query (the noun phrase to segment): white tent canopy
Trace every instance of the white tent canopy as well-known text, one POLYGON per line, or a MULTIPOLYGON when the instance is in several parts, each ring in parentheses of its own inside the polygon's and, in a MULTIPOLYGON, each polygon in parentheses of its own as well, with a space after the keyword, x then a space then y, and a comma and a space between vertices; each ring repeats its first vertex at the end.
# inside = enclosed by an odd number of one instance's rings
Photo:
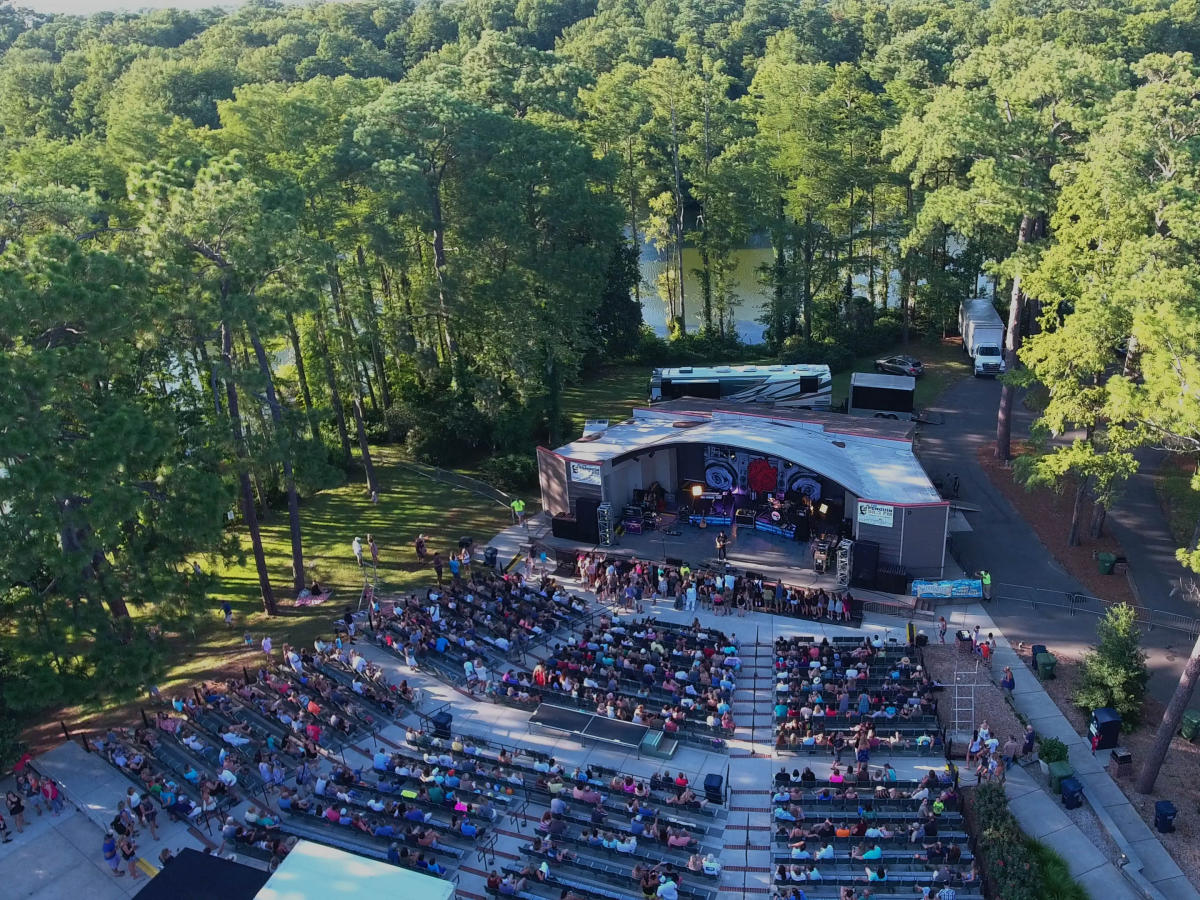
POLYGON ((599 464, 630 453, 684 444, 705 444, 731 447, 784 459, 806 467, 838 483, 863 500, 899 505, 941 504, 942 500, 915 456, 909 441, 854 434, 852 424, 843 430, 822 423, 716 410, 706 416, 638 409, 631 420, 559 448, 555 453, 576 462, 599 464))
POLYGON ((449 882, 383 862, 366 858, 334 848, 302 840, 298 842, 257 895, 255 900, 338 900, 365 897, 393 898, 401 897, 405 900, 450 900, 454 895, 454 886, 449 882))

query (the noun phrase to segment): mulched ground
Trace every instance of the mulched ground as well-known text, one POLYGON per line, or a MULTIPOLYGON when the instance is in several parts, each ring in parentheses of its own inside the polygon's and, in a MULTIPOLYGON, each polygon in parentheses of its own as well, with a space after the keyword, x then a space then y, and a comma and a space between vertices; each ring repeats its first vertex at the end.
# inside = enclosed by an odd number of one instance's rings
MULTIPOLYGON (((1002 673, 1002 667, 997 666, 994 672, 981 663, 976 673, 973 655, 961 653, 954 644, 932 644, 925 647, 923 660, 931 676, 947 686, 939 698, 938 718, 945 728, 953 727, 954 692, 953 688, 956 678, 955 665, 959 663, 958 680, 961 685, 976 684, 974 699, 977 724, 986 721, 991 731, 1004 743, 1009 735, 1015 735, 1020 741, 1024 728, 996 682, 1002 673)), ((955 747, 955 757, 965 756, 965 748, 955 747)), ((973 774, 965 781, 973 782, 973 774)))

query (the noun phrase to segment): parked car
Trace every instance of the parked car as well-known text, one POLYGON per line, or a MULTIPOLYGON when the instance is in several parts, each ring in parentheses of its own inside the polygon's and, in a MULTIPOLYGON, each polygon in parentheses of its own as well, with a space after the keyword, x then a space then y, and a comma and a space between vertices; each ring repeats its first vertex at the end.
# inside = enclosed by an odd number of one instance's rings
POLYGON ((875 368, 879 373, 906 375, 916 377, 922 375, 924 371, 923 362, 912 357, 904 355, 898 355, 874 361, 875 368))

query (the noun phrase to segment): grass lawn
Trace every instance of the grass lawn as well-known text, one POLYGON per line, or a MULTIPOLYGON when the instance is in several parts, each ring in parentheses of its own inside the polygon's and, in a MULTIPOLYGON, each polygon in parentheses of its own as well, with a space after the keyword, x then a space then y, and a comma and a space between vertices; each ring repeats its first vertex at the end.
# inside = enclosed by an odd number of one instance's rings
MULTIPOLYGON (((291 607, 290 543, 286 507, 274 510, 260 529, 280 615, 269 619, 263 611, 256 571, 247 536, 239 525, 246 561, 227 565, 201 562, 202 568, 214 576, 210 615, 199 623, 193 633, 169 635, 169 666, 159 685, 164 695, 256 663, 262 654, 255 651, 262 636, 269 633, 277 650, 285 642, 309 646, 317 636, 329 633, 331 620, 348 604, 356 608, 364 582, 349 545, 356 534, 363 540, 366 557, 366 534, 373 533, 380 547, 379 590, 383 593, 417 589, 430 583, 432 569, 418 569, 412 542, 420 531, 428 536, 429 553, 457 548, 459 536, 472 535, 480 547, 511 521, 509 511, 491 500, 422 477, 399 465, 400 449, 388 445, 371 448, 381 487, 379 504, 372 504, 359 474, 353 483, 322 492, 302 503, 301 514, 308 582, 315 575, 321 584, 334 590, 332 601, 318 607, 291 607), (228 598, 235 611, 234 628, 225 627, 219 605, 228 598), (242 637, 248 630, 255 638, 255 649, 246 649, 242 637)), ((30 746, 51 745, 62 739, 56 721, 60 719, 89 730, 114 722, 133 724, 138 702, 61 710, 25 735, 30 746)))
POLYGON ((930 405, 946 388, 951 382, 971 374, 968 358, 963 354, 960 339, 949 339, 934 343, 912 341, 907 348, 899 345, 878 353, 856 358, 852 369, 834 374, 832 391, 834 405, 844 403, 848 398, 851 372, 874 372, 874 360, 906 353, 924 362, 925 373, 917 380, 915 394, 915 407, 920 410, 930 405))
POLYGON ((1185 546, 1191 541, 1197 520, 1200 520, 1200 493, 1191 488, 1191 479, 1198 463, 1195 459, 1180 455, 1167 458, 1156 474, 1155 485, 1159 500, 1167 519, 1172 536, 1180 546, 1185 546))

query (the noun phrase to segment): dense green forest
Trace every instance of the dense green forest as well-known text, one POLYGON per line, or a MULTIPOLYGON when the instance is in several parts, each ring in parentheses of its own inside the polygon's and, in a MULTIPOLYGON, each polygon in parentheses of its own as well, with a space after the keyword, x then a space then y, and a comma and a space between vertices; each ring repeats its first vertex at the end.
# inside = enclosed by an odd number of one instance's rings
MULTIPOLYGON (((730 256, 753 235, 770 243, 770 264, 761 267, 767 345, 753 352, 796 361, 832 361, 944 330, 963 296, 992 294, 1009 321, 1009 351, 1026 365, 1003 390, 996 453, 1009 455, 1008 413, 1021 383, 1038 387, 1044 433, 1079 435, 1023 461, 1025 477, 1057 483, 1066 473, 1104 509, 1146 443, 1193 455, 1200 451, 1200 2, 1192 0, 392 0, 295 6, 257 1, 232 11, 47 16, 0 6, 0 564, 2 701, 18 711, 71 701, 99 680, 114 691, 137 687, 153 669, 152 633, 186 623, 205 607, 205 576, 191 563, 230 552, 233 527, 255 536, 264 503, 289 510, 296 591, 304 581, 300 499, 348 476, 375 490, 371 446, 396 441, 415 457, 447 462, 503 455, 524 466, 533 442, 563 437, 562 388, 606 360, 737 353, 730 256), (641 328, 641 302, 666 304, 672 334, 668 345, 641 328), (640 283, 637 254, 648 240, 666 259, 654 284, 640 283), (697 296, 685 291, 684 245, 698 251, 697 296), (684 334, 685 311, 699 309, 701 332, 684 334)), ((273 612, 276 594, 258 552, 263 608, 273 612)), ((1195 539, 1184 552, 1200 568, 1195 539)))

